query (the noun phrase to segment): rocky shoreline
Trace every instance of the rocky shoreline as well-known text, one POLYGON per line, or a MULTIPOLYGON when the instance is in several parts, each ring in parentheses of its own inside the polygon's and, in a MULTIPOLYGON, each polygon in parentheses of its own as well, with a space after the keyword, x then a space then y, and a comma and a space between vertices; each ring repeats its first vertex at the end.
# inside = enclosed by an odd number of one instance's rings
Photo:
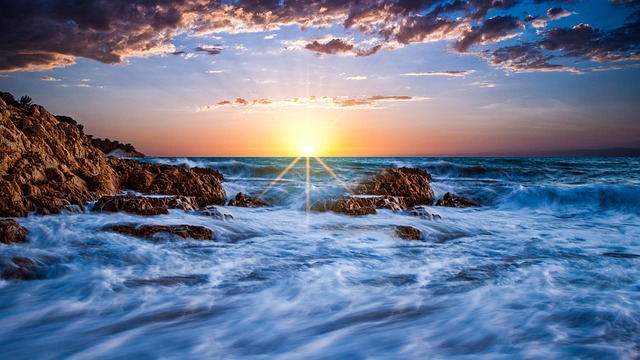
MULTIPOLYGON (((41 106, 32 104, 28 101, 17 101, 10 93, 0 93, 0 217, 25 217, 32 213, 44 215, 83 211, 88 203, 95 201, 92 212, 124 212, 147 216, 167 214, 169 209, 199 211, 205 215, 220 219, 233 219, 230 215, 220 213, 214 206, 225 206, 226 193, 222 183, 225 177, 217 170, 166 165, 159 165, 106 155, 113 154, 141 157, 145 156, 129 144, 123 145, 116 141, 98 139, 84 133, 84 127, 68 116, 54 116, 41 106), (143 195, 123 194, 130 190, 143 195)), ((351 195, 326 199, 311 206, 311 211, 322 212, 328 211, 354 216, 376 214, 379 209, 399 211, 425 219, 438 219, 439 215, 432 215, 424 208, 434 204, 435 198, 430 183, 432 176, 424 170, 403 167, 386 169, 360 183, 351 195)), ((173 228, 160 226, 152 229, 131 227, 108 229, 144 238, 159 232, 167 232, 184 238, 197 233, 192 229, 186 230, 179 225, 173 228)), ((0 238, 3 243, 25 242, 28 231, 12 219, 0 220, 0 238)), ((255 207, 269 207, 264 200, 240 193, 228 202, 226 206, 255 207)), ((438 200, 437 205, 455 207, 477 206, 475 202, 447 193, 444 199, 438 200)), ((399 238, 411 240, 422 240, 419 229, 403 226, 395 228, 399 238)), ((205 228, 198 230, 201 237, 214 239, 205 228)))

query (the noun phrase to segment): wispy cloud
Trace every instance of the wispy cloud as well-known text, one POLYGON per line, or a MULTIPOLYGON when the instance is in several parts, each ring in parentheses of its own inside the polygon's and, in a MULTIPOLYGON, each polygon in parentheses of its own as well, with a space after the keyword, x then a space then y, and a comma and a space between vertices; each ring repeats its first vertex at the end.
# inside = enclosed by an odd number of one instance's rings
POLYGON ((363 80, 367 80, 367 78, 366 76, 362 76, 358 75, 360 76, 349 76, 344 79, 349 80, 358 81, 363 80))
POLYGON ((383 103, 387 102, 404 101, 418 101, 427 100, 429 98, 404 95, 375 95, 366 97, 330 96, 322 96, 298 97, 275 101, 269 98, 263 98, 252 100, 247 100, 243 98, 238 98, 231 100, 223 100, 211 105, 202 106, 197 109, 199 111, 210 111, 228 107, 257 107, 272 106, 276 107, 289 106, 300 106, 316 108, 327 108, 378 109, 384 108, 383 103))
POLYGON ((51 82, 58 82, 62 80, 49 76, 44 76, 40 78, 42 79, 40 80, 51 82))
POLYGON ((408 76, 440 76, 459 77, 463 77, 467 75, 471 74, 475 72, 475 70, 452 70, 448 71, 435 71, 417 72, 413 72, 402 74, 408 76))

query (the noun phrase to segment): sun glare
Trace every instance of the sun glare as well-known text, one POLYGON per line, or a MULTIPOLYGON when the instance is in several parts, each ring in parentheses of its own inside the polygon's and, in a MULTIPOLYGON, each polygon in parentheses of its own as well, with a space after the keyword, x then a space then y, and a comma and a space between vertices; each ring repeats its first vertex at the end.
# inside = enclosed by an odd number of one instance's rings
POLYGON ((310 145, 304 145, 302 149, 303 154, 308 157, 313 155, 314 153, 314 147, 310 145))

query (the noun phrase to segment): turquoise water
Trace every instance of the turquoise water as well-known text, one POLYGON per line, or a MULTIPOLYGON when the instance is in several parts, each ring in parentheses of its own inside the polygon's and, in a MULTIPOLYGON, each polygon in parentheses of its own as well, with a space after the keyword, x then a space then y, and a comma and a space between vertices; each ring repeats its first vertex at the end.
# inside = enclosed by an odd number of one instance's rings
MULTIPOLYGON (((173 210, 167 215, 146 217, 124 214, 68 214, 17 219, 32 232, 28 245, 0 245, 0 262, 19 256, 32 258, 41 265, 40 279, 18 282, 0 280, 0 352, 7 358, 297 358, 550 358, 632 359, 640 355, 640 158, 547 159, 535 158, 325 158, 325 162, 348 187, 387 166, 409 166, 428 170, 434 177, 432 184, 438 198, 448 191, 477 200, 481 207, 461 209, 432 207, 428 211, 443 218, 432 221, 382 209, 376 216, 352 217, 329 213, 306 213, 306 160, 302 159, 263 197, 274 206, 267 208, 220 208, 234 219, 218 220, 195 213, 173 210), (100 230, 103 226, 122 223, 203 225, 215 231, 216 242, 183 241, 165 237, 143 240, 100 230), (394 236, 394 225, 409 225, 422 230, 424 241, 403 241, 394 236)), ((150 158, 145 161, 215 168, 223 173, 229 199, 240 191, 254 195, 262 193, 293 159, 285 158, 150 158)), ((309 202, 346 193, 344 187, 315 160, 310 159, 309 202)))

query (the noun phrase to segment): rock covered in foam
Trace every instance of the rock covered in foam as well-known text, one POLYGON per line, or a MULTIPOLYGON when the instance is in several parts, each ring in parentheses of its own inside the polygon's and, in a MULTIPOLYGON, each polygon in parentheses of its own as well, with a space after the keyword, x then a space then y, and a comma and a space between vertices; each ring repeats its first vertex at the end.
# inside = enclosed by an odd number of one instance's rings
POLYGON ((473 200, 457 196, 449 192, 447 192, 442 199, 437 200, 436 206, 449 207, 455 207, 453 208, 462 207, 474 207, 479 205, 473 200))
POLYGON ((145 225, 137 226, 134 224, 125 224, 121 225, 114 225, 103 228, 103 230, 115 232, 140 238, 149 239, 153 237, 157 234, 164 233, 186 239, 201 240, 214 240, 214 236, 213 231, 203 226, 183 225, 145 225))
POLYGON ((197 207, 194 198, 181 196, 157 197, 151 197, 131 195, 121 195, 117 196, 105 196, 99 199, 94 205, 92 210, 98 212, 124 212, 148 216, 164 214, 168 214, 168 209, 195 210, 197 207))

